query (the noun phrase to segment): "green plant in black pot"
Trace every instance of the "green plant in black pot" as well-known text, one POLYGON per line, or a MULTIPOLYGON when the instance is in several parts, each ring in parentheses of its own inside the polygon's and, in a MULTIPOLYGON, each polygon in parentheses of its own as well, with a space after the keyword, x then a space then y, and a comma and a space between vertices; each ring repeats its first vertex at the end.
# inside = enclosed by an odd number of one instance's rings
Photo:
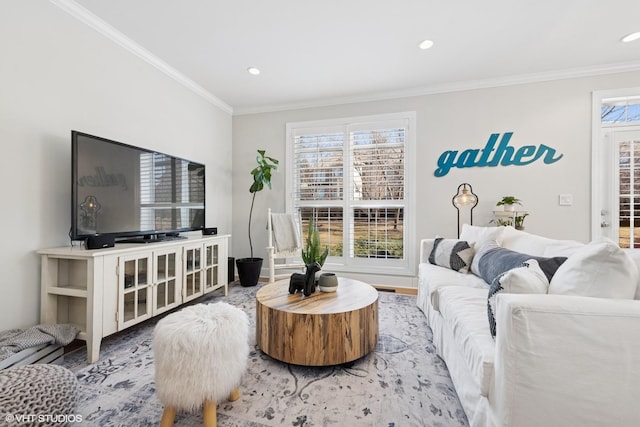
POLYGON ((322 250, 318 229, 314 225, 313 217, 311 217, 309 223, 306 240, 306 245, 301 252, 304 264, 307 265, 317 262, 322 267, 328 255, 329 248, 325 246, 322 250))
POLYGON ((309 228, 307 231, 307 238, 305 241, 305 246, 302 250, 302 260, 307 269, 306 276, 306 280, 304 290, 304 295, 308 296, 316 291, 316 280, 315 275, 321 269, 329 254, 329 249, 326 245, 323 250, 320 246, 320 234, 317 227, 313 224, 313 215, 309 220, 309 228))
POLYGON ((271 190, 271 181, 272 171, 277 170, 279 161, 271 157, 265 156, 265 150, 257 150, 259 156, 256 156, 257 166, 250 172, 253 177, 253 182, 249 190, 252 195, 251 207, 249 213, 248 234, 250 249, 250 258, 241 258, 236 260, 236 264, 238 271, 238 275, 242 286, 253 286, 257 284, 259 279, 263 259, 254 257, 251 233, 251 228, 252 216, 256 194, 264 189, 266 185, 271 190))

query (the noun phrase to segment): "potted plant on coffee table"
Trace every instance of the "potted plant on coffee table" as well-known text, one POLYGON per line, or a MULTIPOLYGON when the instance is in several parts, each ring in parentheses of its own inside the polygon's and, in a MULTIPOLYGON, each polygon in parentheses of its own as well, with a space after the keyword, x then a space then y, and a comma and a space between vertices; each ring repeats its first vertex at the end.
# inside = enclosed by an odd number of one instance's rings
POLYGON ((251 172, 253 178, 253 182, 249 190, 252 195, 251 207, 249 213, 248 233, 250 249, 250 258, 240 258, 236 260, 236 264, 238 271, 238 275, 242 286, 255 286, 258 282, 260 275, 263 259, 254 256, 252 243, 251 228, 252 215, 256 194, 264 189, 265 185, 271 190, 271 175, 273 170, 277 170, 278 160, 271 157, 265 156, 265 150, 257 150, 258 154, 256 157, 257 165, 251 172))
POLYGON ((306 296, 315 291, 316 280, 315 279, 315 275, 322 267, 328 255, 329 249, 326 245, 322 250, 320 241, 319 232, 316 226, 314 225, 313 216, 310 216, 305 247, 301 249, 301 253, 302 259, 306 267, 308 273, 314 273, 313 281, 305 286, 305 294, 306 296))

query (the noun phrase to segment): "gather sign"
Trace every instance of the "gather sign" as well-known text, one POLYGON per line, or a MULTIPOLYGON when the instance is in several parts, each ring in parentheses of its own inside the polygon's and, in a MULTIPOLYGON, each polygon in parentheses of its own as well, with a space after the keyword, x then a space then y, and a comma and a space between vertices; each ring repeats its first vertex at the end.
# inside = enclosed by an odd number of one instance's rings
POLYGON ((503 134, 497 147, 496 144, 500 137, 499 133, 491 134, 484 148, 480 149, 467 149, 461 152, 454 150, 449 150, 442 153, 439 157, 437 163, 437 168, 434 172, 435 177, 442 177, 448 174, 452 168, 489 167, 516 165, 517 166, 522 166, 530 164, 540 159, 546 164, 551 164, 556 162, 562 158, 563 154, 556 155, 556 150, 544 144, 536 146, 532 145, 526 145, 516 149, 508 144, 514 132, 508 132, 503 134))

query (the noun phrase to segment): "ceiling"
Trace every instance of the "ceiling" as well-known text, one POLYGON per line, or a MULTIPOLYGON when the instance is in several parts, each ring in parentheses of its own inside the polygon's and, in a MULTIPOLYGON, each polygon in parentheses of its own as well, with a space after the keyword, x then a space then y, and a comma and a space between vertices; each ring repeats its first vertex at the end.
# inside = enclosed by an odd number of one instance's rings
POLYGON ((111 34, 118 34, 146 52, 147 59, 161 64, 236 114, 398 97, 621 71, 640 70, 640 40, 622 44, 619 39, 630 33, 640 31, 640 1, 636 0, 396 0, 155 0, 50 0, 92 18, 95 26, 108 27, 111 34), (424 38, 435 42, 431 49, 421 50, 417 46, 424 38), (247 67, 259 67, 261 74, 254 77, 247 72, 247 67))

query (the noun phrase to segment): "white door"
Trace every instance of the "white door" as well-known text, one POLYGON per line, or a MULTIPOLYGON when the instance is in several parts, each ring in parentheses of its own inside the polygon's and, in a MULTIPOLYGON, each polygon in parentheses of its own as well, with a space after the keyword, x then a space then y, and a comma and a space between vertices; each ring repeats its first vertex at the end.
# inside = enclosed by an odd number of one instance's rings
POLYGON ((598 156, 601 169, 598 185, 600 194, 599 225, 599 235, 609 238, 618 243, 623 248, 640 248, 640 126, 604 127, 601 132, 602 138, 599 150, 594 150, 594 155, 598 156))

